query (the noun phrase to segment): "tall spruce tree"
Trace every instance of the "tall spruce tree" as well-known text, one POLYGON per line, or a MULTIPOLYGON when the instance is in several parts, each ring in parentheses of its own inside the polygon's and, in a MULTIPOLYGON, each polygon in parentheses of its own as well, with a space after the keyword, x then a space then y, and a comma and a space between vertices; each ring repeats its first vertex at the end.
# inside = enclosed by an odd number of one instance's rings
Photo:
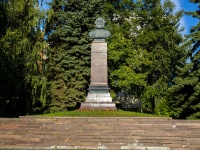
POLYGON ((94 22, 97 17, 101 15, 102 8, 103 4, 103 0, 53 0, 49 14, 48 20, 47 29, 46 29, 49 34, 48 40, 50 44, 50 61, 48 65, 49 69, 48 78, 51 84, 49 95, 49 97, 51 100, 50 107, 50 111, 57 111, 65 109, 68 107, 74 106, 76 102, 84 101, 87 91, 89 85, 90 73, 90 44, 93 40, 87 35, 94 27, 94 22))
MULTIPOLYGON (((184 60, 186 61, 190 60, 190 62, 184 63, 183 64, 183 65, 178 66, 178 76, 174 79, 173 84, 173 85, 169 90, 169 104, 172 109, 172 117, 185 119, 186 118, 195 118, 200 119, 200 100, 199 102, 200 94, 200 50, 199 52, 200 44, 200 36, 199 38, 200 30, 200 23, 199 23, 195 26, 191 27, 191 33, 187 36, 188 40, 185 44, 188 49, 188 57, 184 60)), ((200 2, 197 0, 190 0, 190 2, 197 4, 198 4, 198 9, 193 12, 187 12, 186 14, 190 15, 195 18, 200 19, 200 2)))

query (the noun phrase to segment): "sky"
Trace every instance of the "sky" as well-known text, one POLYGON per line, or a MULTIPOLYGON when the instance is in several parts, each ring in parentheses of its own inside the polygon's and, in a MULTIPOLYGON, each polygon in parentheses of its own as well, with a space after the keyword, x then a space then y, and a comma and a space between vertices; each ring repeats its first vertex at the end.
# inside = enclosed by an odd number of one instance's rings
MULTIPOLYGON (((194 3, 189 2, 189 0, 171 0, 176 6, 176 7, 175 11, 179 11, 179 10, 183 9, 187 11, 193 11, 198 9, 198 5, 196 4, 192 4, 194 3)), ((180 26, 185 27, 185 32, 184 30, 183 34, 189 34, 190 32, 190 27, 193 26, 197 25, 198 21, 198 20, 190 16, 183 16, 183 17, 180 22, 180 26)))
MULTIPOLYGON (((192 11, 197 10, 198 7, 196 7, 198 6, 192 3, 188 1, 190 0, 171 0, 176 6, 175 11, 178 11, 183 9, 187 11, 192 11)), ((189 16, 183 16, 183 17, 180 22, 180 27, 185 27, 185 29, 182 34, 189 34, 190 32, 191 25, 192 26, 193 26, 197 25, 198 21, 198 20, 193 18, 189 16)), ((45 9, 49 8, 47 7, 49 6, 45 3, 47 2, 51 2, 53 0, 43 0, 43 5, 41 6, 45 9)), ((160 0, 162 1, 164 0, 160 0)))

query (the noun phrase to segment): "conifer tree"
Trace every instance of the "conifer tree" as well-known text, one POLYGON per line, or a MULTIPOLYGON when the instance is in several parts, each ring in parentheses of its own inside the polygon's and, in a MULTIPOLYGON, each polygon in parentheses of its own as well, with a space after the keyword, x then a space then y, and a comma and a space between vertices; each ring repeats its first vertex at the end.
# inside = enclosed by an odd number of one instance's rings
POLYGON ((49 14, 48 20, 47 29, 46 29, 49 34, 48 41, 51 43, 50 48, 50 61, 48 65, 49 68, 48 79, 50 81, 51 85, 49 92, 49 98, 51 99, 50 110, 55 111, 66 109, 66 107, 71 107, 75 105, 75 103, 80 102, 85 100, 85 98, 89 84, 90 74, 90 44, 93 40, 89 38, 88 34, 94 27, 94 22, 97 17, 101 14, 103 4, 101 0, 63 0, 53 0, 49 14))
MULTIPOLYGON (((200 64, 199 59, 200 61, 200 54, 199 50, 200 42, 199 32, 200 28, 200 24, 199 23, 195 26, 191 27, 191 33, 187 36, 188 40, 185 44, 186 47, 188 47, 188 57, 184 60, 188 62, 178 66, 178 76, 174 79, 173 84, 173 85, 169 90, 169 104, 172 109, 172 117, 185 119, 186 118, 194 119, 195 118, 200 119, 200 100, 199 102, 200 94, 200 64), (190 62, 187 61, 190 60, 190 62)), ((198 9, 193 12, 186 12, 186 14, 190 15, 195 18, 200 19, 200 2, 197 0, 190 0, 190 2, 197 4, 198 4, 198 9)))

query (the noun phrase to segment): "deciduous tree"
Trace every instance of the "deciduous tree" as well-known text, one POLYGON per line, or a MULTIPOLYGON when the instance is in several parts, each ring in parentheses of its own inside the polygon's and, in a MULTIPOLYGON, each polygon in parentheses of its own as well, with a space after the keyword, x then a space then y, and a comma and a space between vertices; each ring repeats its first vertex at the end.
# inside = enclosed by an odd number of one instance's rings
POLYGON ((43 38, 38 37, 42 35, 35 34, 40 32, 39 26, 41 18, 40 11, 38 6, 38 2, 33 0, 10 0, 8 1, 4 1, 0 3, 0 11, 2 12, 0 16, 1 23, 0 28, 0 66, 0 80, 1 78, 0 87, 0 115, 22 115, 33 112, 33 108, 36 101, 40 103, 41 98, 35 99, 32 97, 39 97, 44 94, 43 90, 38 90, 41 81, 39 72, 35 77, 33 73, 38 71, 34 66, 35 62, 37 61, 36 54, 40 49, 36 48, 35 44, 43 38), (37 80, 38 84, 31 84, 37 80), (33 91, 38 91, 37 93, 33 91))

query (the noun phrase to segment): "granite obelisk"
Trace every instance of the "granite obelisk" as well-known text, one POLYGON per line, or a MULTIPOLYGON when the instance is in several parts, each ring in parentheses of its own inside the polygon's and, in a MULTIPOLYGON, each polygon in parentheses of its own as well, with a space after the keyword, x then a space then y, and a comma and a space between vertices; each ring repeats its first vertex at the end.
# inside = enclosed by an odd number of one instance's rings
POLYGON ((109 37, 110 36, 110 32, 106 30, 104 30, 105 22, 103 18, 100 17, 96 19, 95 24, 96 29, 90 32, 89 36, 94 39, 91 45, 91 78, 88 95, 87 96, 85 102, 81 103, 80 111, 81 110, 116 110, 116 104, 112 102, 112 98, 110 95, 108 84, 108 79, 107 58, 107 44, 105 40, 105 38, 109 37))

